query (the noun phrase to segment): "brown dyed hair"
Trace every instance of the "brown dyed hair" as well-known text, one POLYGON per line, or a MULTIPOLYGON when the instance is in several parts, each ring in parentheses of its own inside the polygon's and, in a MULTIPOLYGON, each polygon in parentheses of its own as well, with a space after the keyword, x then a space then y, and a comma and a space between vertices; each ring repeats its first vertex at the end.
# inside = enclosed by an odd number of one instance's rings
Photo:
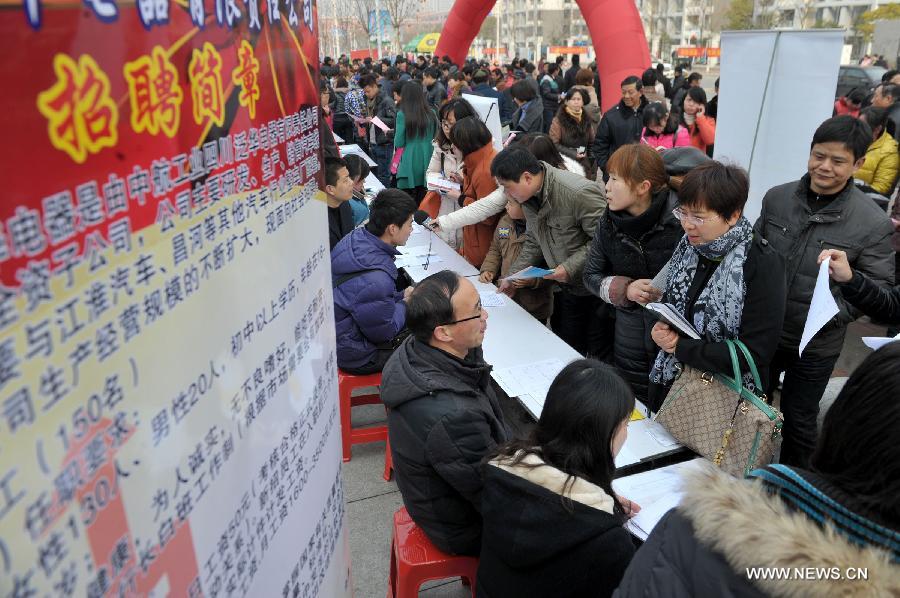
POLYGON ((594 72, 589 68, 582 68, 577 71, 575 78, 576 85, 584 85, 589 86, 593 85, 594 77, 594 72))
POLYGON ((668 176, 665 170, 665 164, 659 152, 645 144, 634 143, 622 146, 613 153, 607 164, 607 171, 625 180, 632 189, 636 187, 645 180, 650 182, 651 186, 650 193, 654 194, 663 189, 668 184, 668 176))

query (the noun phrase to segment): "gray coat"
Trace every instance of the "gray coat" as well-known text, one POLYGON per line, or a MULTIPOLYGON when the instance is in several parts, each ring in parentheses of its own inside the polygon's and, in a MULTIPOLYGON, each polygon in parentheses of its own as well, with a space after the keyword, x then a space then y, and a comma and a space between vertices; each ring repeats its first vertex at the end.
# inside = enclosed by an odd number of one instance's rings
POLYGON ((590 295, 583 282, 583 271, 598 220, 607 206, 604 187, 583 177, 565 170, 559 170, 542 161, 544 177, 543 184, 537 195, 523 204, 527 225, 526 239, 518 258, 509 269, 513 273, 529 266, 545 263, 550 270, 561 264, 569 274, 572 293, 578 295, 590 295))
MULTIPOLYGON (((806 198, 809 185, 809 174, 802 179, 769 189, 763 200, 761 213, 754 227, 785 260, 788 296, 780 348, 796 351, 804 328, 819 268, 817 258, 823 249, 831 248, 847 251, 850 266, 882 285, 893 283, 894 257, 889 241, 893 228, 887 215, 873 201, 851 184, 828 205, 814 214, 810 209, 806 198)), ((841 311, 812 340, 804 352, 819 357, 837 356, 842 348, 846 325, 862 315, 844 299, 837 283, 831 281, 831 290, 841 311)))

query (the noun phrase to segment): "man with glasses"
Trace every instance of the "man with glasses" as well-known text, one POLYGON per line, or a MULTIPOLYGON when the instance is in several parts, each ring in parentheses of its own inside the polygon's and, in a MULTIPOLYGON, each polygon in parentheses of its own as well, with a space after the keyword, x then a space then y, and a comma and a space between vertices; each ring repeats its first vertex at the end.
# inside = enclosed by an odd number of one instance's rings
POLYGON ((508 430, 490 379, 491 366, 484 361, 481 347, 487 325, 487 312, 482 308, 478 291, 471 282, 450 270, 432 274, 417 285, 407 300, 406 323, 411 335, 395 352, 384 367, 381 389, 382 400, 389 409, 388 423, 394 470, 404 503, 411 517, 437 547, 451 554, 478 555, 481 543, 480 499, 482 488, 481 463, 483 458, 508 439, 508 430))

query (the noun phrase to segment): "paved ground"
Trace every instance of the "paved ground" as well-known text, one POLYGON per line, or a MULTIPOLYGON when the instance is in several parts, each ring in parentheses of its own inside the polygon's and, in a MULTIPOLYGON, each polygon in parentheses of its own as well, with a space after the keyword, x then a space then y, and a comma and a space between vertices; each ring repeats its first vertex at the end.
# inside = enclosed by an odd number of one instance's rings
MULTIPOLYGON (((384 443, 354 446, 352 460, 343 467, 344 491, 346 495, 354 591, 355 598, 369 598, 382 597, 386 595, 390 542, 390 525, 392 514, 403 504, 395 482, 385 482, 382 477, 384 462, 384 443)), ((870 352, 860 341, 860 336, 883 336, 885 328, 864 320, 851 325, 843 351, 833 374, 835 378, 847 376, 870 352)), ((438 581, 426 584, 420 593, 427 598, 462 598, 470 596, 468 588, 463 588, 459 579, 438 581)), ((385 421, 384 410, 379 406, 364 406, 353 409, 354 426, 385 421)), ((528 418, 517 404, 504 404, 504 410, 521 428, 528 418)))

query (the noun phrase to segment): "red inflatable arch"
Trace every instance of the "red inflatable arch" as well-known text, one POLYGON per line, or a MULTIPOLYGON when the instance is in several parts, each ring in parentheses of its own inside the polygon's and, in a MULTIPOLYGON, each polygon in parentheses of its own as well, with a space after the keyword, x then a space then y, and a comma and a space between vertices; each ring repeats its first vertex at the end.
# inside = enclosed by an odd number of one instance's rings
MULTIPOLYGON (((650 64, 649 51, 639 13, 633 0, 577 0, 593 40, 601 83, 602 98, 601 103, 604 111, 612 107, 620 100, 620 81, 630 75, 640 75, 650 64)), ((495 4, 495 0, 456 0, 448 16, 435 51, 437 56, 449 55, 454 62, 458 64, 465 60, 469 48, 488 14, 495 4)))

